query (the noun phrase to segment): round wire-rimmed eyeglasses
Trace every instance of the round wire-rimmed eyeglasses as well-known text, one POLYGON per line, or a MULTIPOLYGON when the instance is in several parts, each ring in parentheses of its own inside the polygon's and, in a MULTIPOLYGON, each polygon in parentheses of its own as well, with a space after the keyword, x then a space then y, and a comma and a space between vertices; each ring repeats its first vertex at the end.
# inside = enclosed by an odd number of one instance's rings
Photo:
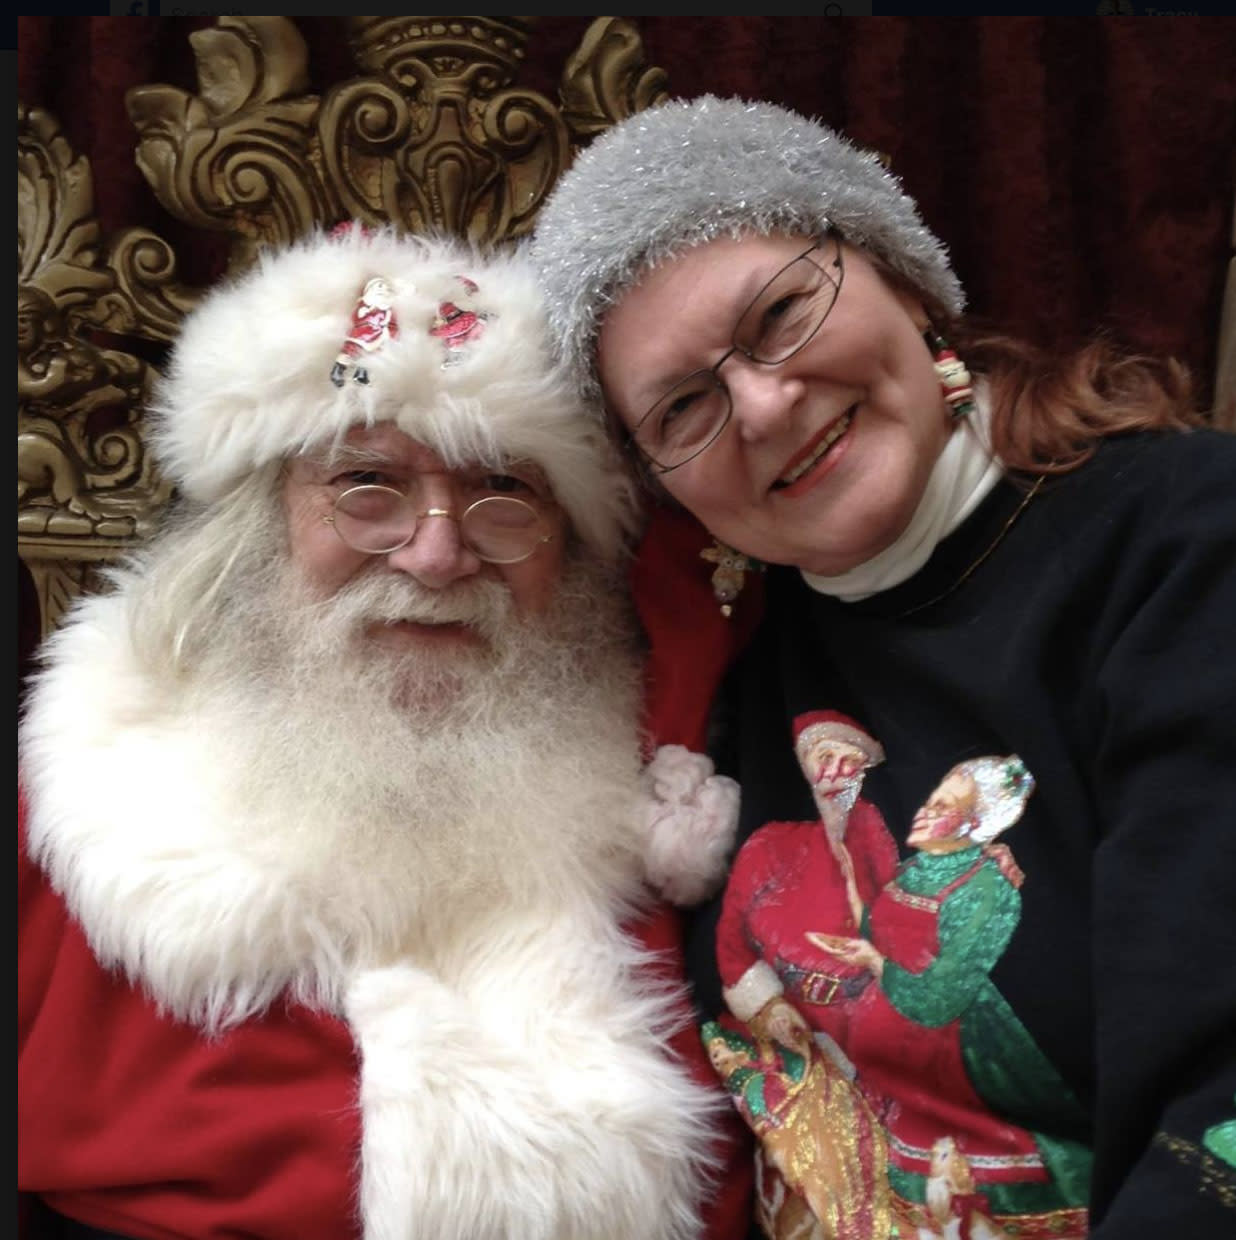
POLYGON ((369 554, 387 554, 410 544, 422 520, 443 517, 457 522, 462 543, 482 561, 497 564, 516 564, 528 559, 544 544, 554 540, 542 513, 525 500, 507 496, 487 496, 474 501, 457 517, 447 509, 432 507, 418 512, 412 498, 394 488, 366 483, 347 489, 336 498, 332 512, 322 518, 350 548, 369 554))
POLYGON ((740 315, 731 336, 731 346, 713 366, 695 371, 671 386, 629 431, 629 439, 658 473, 666 473, 683 466, 713 444, 731 419, 733 408, 731 393, 718 371, 735 352, 755 364, 770 366, 782 365, 806 346, 819 330, 835 304, 842 285, 844 270, 840 235, 831 232, 821 237, 768 280, 740 315), (814 257, 831 244, 833 258, 823 265, 814 257))

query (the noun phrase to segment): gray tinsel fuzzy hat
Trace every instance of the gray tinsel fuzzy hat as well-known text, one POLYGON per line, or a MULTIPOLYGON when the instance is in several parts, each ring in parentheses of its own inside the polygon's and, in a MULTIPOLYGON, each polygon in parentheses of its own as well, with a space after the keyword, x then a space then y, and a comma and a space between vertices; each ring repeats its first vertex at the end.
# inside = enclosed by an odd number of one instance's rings
POLYGON ((672 101, 638 113, 598 136, 562 177, 541 211, 531 251, 547 294, 552 331, 561 354, 589 398, 600 397, 595 371, 595 345, 602 315, 645 270, 690 247, 724 236, 786 232, 813 235, 835 228, 848 241, 868 249, 934 303, 956 316, 964 307, 964 294, 941 242, 923 223, 916 205, 873 153, 862 150, 823 125, 776 105, 708 95, 689 101, 672 101))

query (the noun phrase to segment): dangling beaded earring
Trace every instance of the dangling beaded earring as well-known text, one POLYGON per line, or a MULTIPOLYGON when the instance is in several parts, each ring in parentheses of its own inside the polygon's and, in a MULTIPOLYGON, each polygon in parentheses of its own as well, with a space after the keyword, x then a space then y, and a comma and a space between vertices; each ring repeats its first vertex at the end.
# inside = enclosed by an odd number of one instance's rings
POLYGON ((974 413, 972 378, 965 365, 944 339, 930 326, 924 334, 924 339, 934 359, 934 368, 942 389, 944 399, 951 408, 952 421, 958 421, 974 413))
POLYGON ((745 574, 749 571, 762 571, 764 565, 714 538, 714 544, 699 553, 702 558, 716 565, 711 577, 711 584, 714 595, 719 604, 722 615, 728 618, 732 615, 733 605, 745 583, 745 574))

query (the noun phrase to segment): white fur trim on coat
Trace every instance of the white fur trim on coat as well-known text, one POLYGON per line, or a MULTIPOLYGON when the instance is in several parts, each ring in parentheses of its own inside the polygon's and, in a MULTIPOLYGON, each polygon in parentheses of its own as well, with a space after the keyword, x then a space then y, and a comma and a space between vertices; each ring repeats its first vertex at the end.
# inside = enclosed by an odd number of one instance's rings
POLYGON ((699 903, 718 890, 725 877, 737 827, 740 796, 738 783, 728 777, 715 774, 712 760, 681 745, 660 746, 644 770, 646 847, 645 866, 649 882, 671 902, 685 906, 699 903))
POLYGON ((698 1235, 697 1197, 707 1174, 707 1143, 719 1096, 694 1085, 656 1049, 649 1029, 657 1025, 660 1002, 623 984, 633 958, 625 947, 574 922, 562 924, 538 958, 525 949, 493 952, 462 986, 448 987, 421 969, 401 964, 359 975, 348 994, 347 1010, 362 1056, 361 1098, 364 1114, 362 1204, 370 1240, 456 1237, 465 1240, 680 1240, 698 1235), (570 993, 560 983, 568 974, 577 980, 570 993))

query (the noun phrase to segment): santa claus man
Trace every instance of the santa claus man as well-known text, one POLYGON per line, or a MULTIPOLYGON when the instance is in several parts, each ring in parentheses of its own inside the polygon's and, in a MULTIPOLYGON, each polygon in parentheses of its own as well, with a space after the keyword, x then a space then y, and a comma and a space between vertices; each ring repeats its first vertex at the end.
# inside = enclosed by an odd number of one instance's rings
POLYGON ((640 741, 639 665, 619 567, 633 520, 632 495, 599 423, 584 414, 547 359, 539 298, 519 261, 442 242, 353 233, 301 242, 211 295, 186 323, 153 409, 152 450, 182 496, 174 520, 101 594, 80 602, 44 648, 20 735, 18 1184, 29 1213, 53 1216, 60 1235, 461 1240, 668 1240, 744 1234, 745 1217, 712 1204, 725 1104, 679 1000, 676 927, 644 882, 650 815, 640 741), (381 344, 365 354, 368 383, 333 385, 329 372, 362 287, 372 299, 378 271, 389 317, 381 344), (432 324, 460 269, 470 272, 487 322, 447 368, 432 324))

